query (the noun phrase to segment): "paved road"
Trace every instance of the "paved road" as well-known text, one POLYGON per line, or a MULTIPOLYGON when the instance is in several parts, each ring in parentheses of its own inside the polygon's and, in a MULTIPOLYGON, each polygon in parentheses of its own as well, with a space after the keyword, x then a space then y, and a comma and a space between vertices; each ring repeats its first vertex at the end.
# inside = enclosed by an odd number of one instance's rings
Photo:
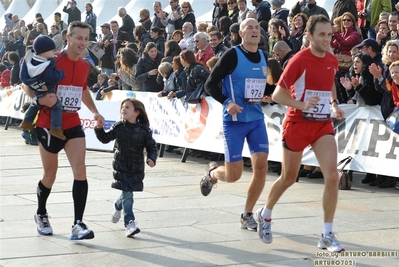
MULTIPOLYGON (((393 188, 381 189, 361 184, 362 174, 355 174, 353 191, 340 191, 338 208, 334 227, 339 239, 350 253, 363 252, 367 254, 351 255, 336 258, 320 255, 323 251, 315 248, 322 229, 321 197, 323 186, 321 180, 302 179, 285 194, 275 209, 273 229, 275 238, 272 244, 266 245, 259 241, 255 232, 239 229, 239 216, 243 209, 247 186, 252 171, 247 167, 239 182, 232 184, 221 183, 208 197, 203 197, 199 190, 199 181, 204 172, 206 161, 188 157, 187 163, 181 163, 178 156, 167 153, 159 159, 155 168, 146 170, 145 192, 135 193, 134 212, 142 232, 134 238, 125 238, 122 223, 114 224, 109 221, 113 202, 120 192, 110 188, 112 153, 87 151, 87 168, 89 183, 89 195, 84 219, 89 228, 95 231, 96 239, 83 241, 69 241, 69 232, 73 218, 73 208, 71 191, 72 181, 71 171, 64 152, 60 154, 58 177, 48 201, 48 210, 54 231, 54 236, 39 236, 36 231, 33 215, 36 209, 36 185, 42 174, 41 163, 37 147, 25 145, 20 136, 21 130, 11 126, 7 131, 0 129, 1 190, 0 201, 0 266, 200 266, 315 266, 330 266, 328 260, 341 260, 337 264, 356 262, 356 266, 399 266, 399 191, 393 188), (371 257, 366 253, 394 251, 393 257, 371 257)), ((255 208, 262 207, 271 183, 278 177, 273 173, 269 172, 265 189, 255 208)))

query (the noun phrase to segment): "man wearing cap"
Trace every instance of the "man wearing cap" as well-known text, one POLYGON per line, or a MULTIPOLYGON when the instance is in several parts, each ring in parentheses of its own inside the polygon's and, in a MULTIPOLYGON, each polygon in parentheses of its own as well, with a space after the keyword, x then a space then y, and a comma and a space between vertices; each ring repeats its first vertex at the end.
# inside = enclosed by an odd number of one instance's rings
POLYGON ((55 13, 54 14, 54 21, 53 25, 57 25, 59 29, 59 32, 62 32, 63 30, 67 30, 68 25, 64 22, 61 19, 61 13, 57 12, 55 13))
POLYGON ((100 25, 103 36, 103 37, 100 43, 99 41, 99 46, 103 48, 105 53, 104 54, 101 58, 99 62, 99 66, 101 67, 101 72, 106 74, 109 76, 113 73, 115 72, 115 67, 113 53, 112 46, 108 45, 109 46, 105 46, 104 43, 112 34, 109 23, 102 23, 104 24, 100 25))
POLYGON ((274 11, 275 11, 271 16, 271 18, 281 19, 282 20, 288 25, 287 18, 288 18, 289 10, 285 8, 281 8, 283 7, 281 6, 285 4, 285 0, 272 0, 271 2, 271 6, 274 11))
POLYGON ((241 44, 241 38, 238 32, 239 32, 240 23, 234 23, 230 26, 229 31, 230 29, 230 47, 232 47, 241 44))
POLYGON ((316 0, 300 0, 292 7, 291 12, 294 16, 297 14, 302 12, 302 13, 306 14, 308 18, 313 15, 316 15, 321 14, 325 16, 329 19, 329 16, 326 10, 316 4, 316 0))
POLYGON ((181 43, 185 43, 185 48, 189 50, 194 51, 195 43, 194 37, 193 26, 191 22, 185 22, 182 27, 183 37, 183 39, 179 42, 181 43))
POLYGON ((369 55, 372 59, 373 63, 374 63, 382 69, 386 69, 386 65, 382 62, 382 56, 380 52, 379 51, 379 46, 376 40, 374 39, 369 38, 364 40, 359 44, 355 47, 360 49, 362 53, 369 55))
POLYGON ((68 5, 64 6, 63 11, 64 12, 68 14, 68 26, 71 22, 76 21, 81 21, 81 11, 77 8, 77 4, 75 0, 74 0, 67 2, 67 4, 68 5), (69 4, 71 6, 68 8, 69 4))

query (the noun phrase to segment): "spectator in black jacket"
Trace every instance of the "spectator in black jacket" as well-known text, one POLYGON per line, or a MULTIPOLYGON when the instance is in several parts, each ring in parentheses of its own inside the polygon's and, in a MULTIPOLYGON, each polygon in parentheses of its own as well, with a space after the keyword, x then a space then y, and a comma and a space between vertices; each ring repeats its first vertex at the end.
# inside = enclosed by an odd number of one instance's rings
POLYGON ((16 85, 21 83, 20 78, 20 74, 19 76, 20 70, 20 63, 19 65, 20 58, 18 55, 18 53, 13 51, 8 54, 8 60, 12 66, 11 70, 10 83, 12 85, 16 85))
POLYGON ((283 7, 281 6, 285 4, 285 0, 272 0, 271 2, 271 6, 274 11, 275 9, 275 11, 271 16, 271 18, 277 18, 283 20, 288 26, 288 20, 287 20, 289 12, 289 10, 285 8, 281 8, 283 7))
POLYGON ((81 11, 77 8, 77 4, 76 1, 72 0, 73 1, 68 1, 66 6, 64 6, 63 11, 64 12, 68 14, 68 26, 71 22, 76 21, 81 21, 81 11), (69 4, 72 7, 68 8, 69 4))
POLYGON ((120 7, 118 10, 118 14, 122 19, 122 24, 120 28, 118 29, 121 31, 123 31, 127 33, 129 37, 129 42, 131 42, 135 41, 133 34, 133 31, 135 27, 135 24, 132 18, 128 15, 126 10, 124 7, 120 7))
POLYGON ((228 0, 215 0, 214 7, 212 15, 212 25, 217 26, 217 24, 220 18, 226 16, 228 16, 227 1, 228 0))
POLYGON ((255 8, 255 14, 256 12, 258 22, 265 21, 268 23, 271 18, 271 13, 270 6, 269 2, 260 0, 251 0, 252 4, 255 8))
POLYGON ((333 22, 333 21, 336 17, 340 17, 342 15, 346 12, 349 12, 355 16, 355 21, 358 21, 358 13, 356 7, 356 1, 354 0, 336 0, 336 1, 333 8, 332 13, 331 21, 333 22))
POLYGON ((159 84, 156 80, 158 72, 158 68, 164 55, 157 50, 157 46, 154 42, 149 42, 146 46, 144 52, 142 56, 139 60, 137 64, 136 75, 137 80, 143 83, 142 87, 142 91, 149 92, 158 92, 163 90, 163 84, 159 84))

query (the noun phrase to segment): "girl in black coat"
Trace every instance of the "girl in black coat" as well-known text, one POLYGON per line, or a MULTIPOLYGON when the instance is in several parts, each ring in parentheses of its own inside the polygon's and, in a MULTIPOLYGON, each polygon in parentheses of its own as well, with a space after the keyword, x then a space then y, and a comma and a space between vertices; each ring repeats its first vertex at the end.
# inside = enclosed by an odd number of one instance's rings
POLYGON ((143 55, 139 60, 137 64, 136 73, 136 77, 138 81, 142 82, 142 91, 151 92, 158 92, 163 90, 163 84, 159 84, 156 80, 158 72, 158 68, 160 64, 163 57, 163 54, 157 50, 157 46, 154 42, 149 42, 146 46, 143 55))
POLYGON ((103 143, 107 143, 116 139, 114 159, 112 164, 114 170, 113 174, 114 180, 112 187, 123 191, 120 196, 114 203, 114 211, 111 219, 113 223, 117 223, 121 216, 122 208, 124 212, 124 223, 126 230, 126 236, 130 237, 140 232, 140 230, 135 224, 135 217, 133 211, 133 191, 143 191, 144 167, 144 162, 150 167, 154 167, 157 159, 157 150, 156 143, 152 136, 152 132, 149 126, 149 120, 143 103, 136 99, 132 98, 127 98, 121 104, 121 120, 115 123, 108 132, 104 132, 103 125, 97 125, 95 128, 95 133, 99 141, 103 143), (144 148, 146 149, 147 155, 146 162, 144 159, 144 148))

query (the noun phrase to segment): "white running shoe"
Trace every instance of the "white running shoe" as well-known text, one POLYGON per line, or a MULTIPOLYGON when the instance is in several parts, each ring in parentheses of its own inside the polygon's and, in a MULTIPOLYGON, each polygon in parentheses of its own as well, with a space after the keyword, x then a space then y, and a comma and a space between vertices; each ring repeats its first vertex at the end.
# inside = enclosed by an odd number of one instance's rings
POLYGON ((334 234, 335 233, 329 232, 331 233, 323 237, 323 233, 317 245, 318 248, 322 249, 326 249, 330 252, 341 252, 345 251, 344 247, 342 246, 336 238, 334 234))
POLYGON ((53 230, 48 219, 48 214, 42 215, 38 214, 34 214, 34 219, 37 225, 37 232, 41 235, 51 235, 53 234, 53 230))
POLYGON ((121 210, 114 209, 113 213, 111 215, 111 221, 112 223, 116 223, 120 220, 121 216, 121 210))
POLYGON ((94 238, 94 232, 90 230, 89 231, 87 227, 83 222, 79 221, 78 220, 76 224, 72 226, 70 238, 72 240, 92 239, 94 238))
POLYGON ((252 231, 257 231, 258 224, 257 223, 253 217, 253 214, 251 213, 249 214, 246 215, 248 216, 244 216, 244 214, 241 214, 241 220, 240 218, 241 225, 241 229, 246 229, 252 231))
POLYGON ((140 229, 137 227, 135 222, 131 220, 127 226, 126 224, 126 237, 131 237, 140 232, 140 229))
POLYGON ((273 236, 271 230, 271 218, 269 221, 263 218, 261 214, 263 209, 262 207, 255 212, 255 219, 257 220, 258 224, 258 234, 261 241, 267 244, 268 244, 272 243, 273 239, 273 236))

